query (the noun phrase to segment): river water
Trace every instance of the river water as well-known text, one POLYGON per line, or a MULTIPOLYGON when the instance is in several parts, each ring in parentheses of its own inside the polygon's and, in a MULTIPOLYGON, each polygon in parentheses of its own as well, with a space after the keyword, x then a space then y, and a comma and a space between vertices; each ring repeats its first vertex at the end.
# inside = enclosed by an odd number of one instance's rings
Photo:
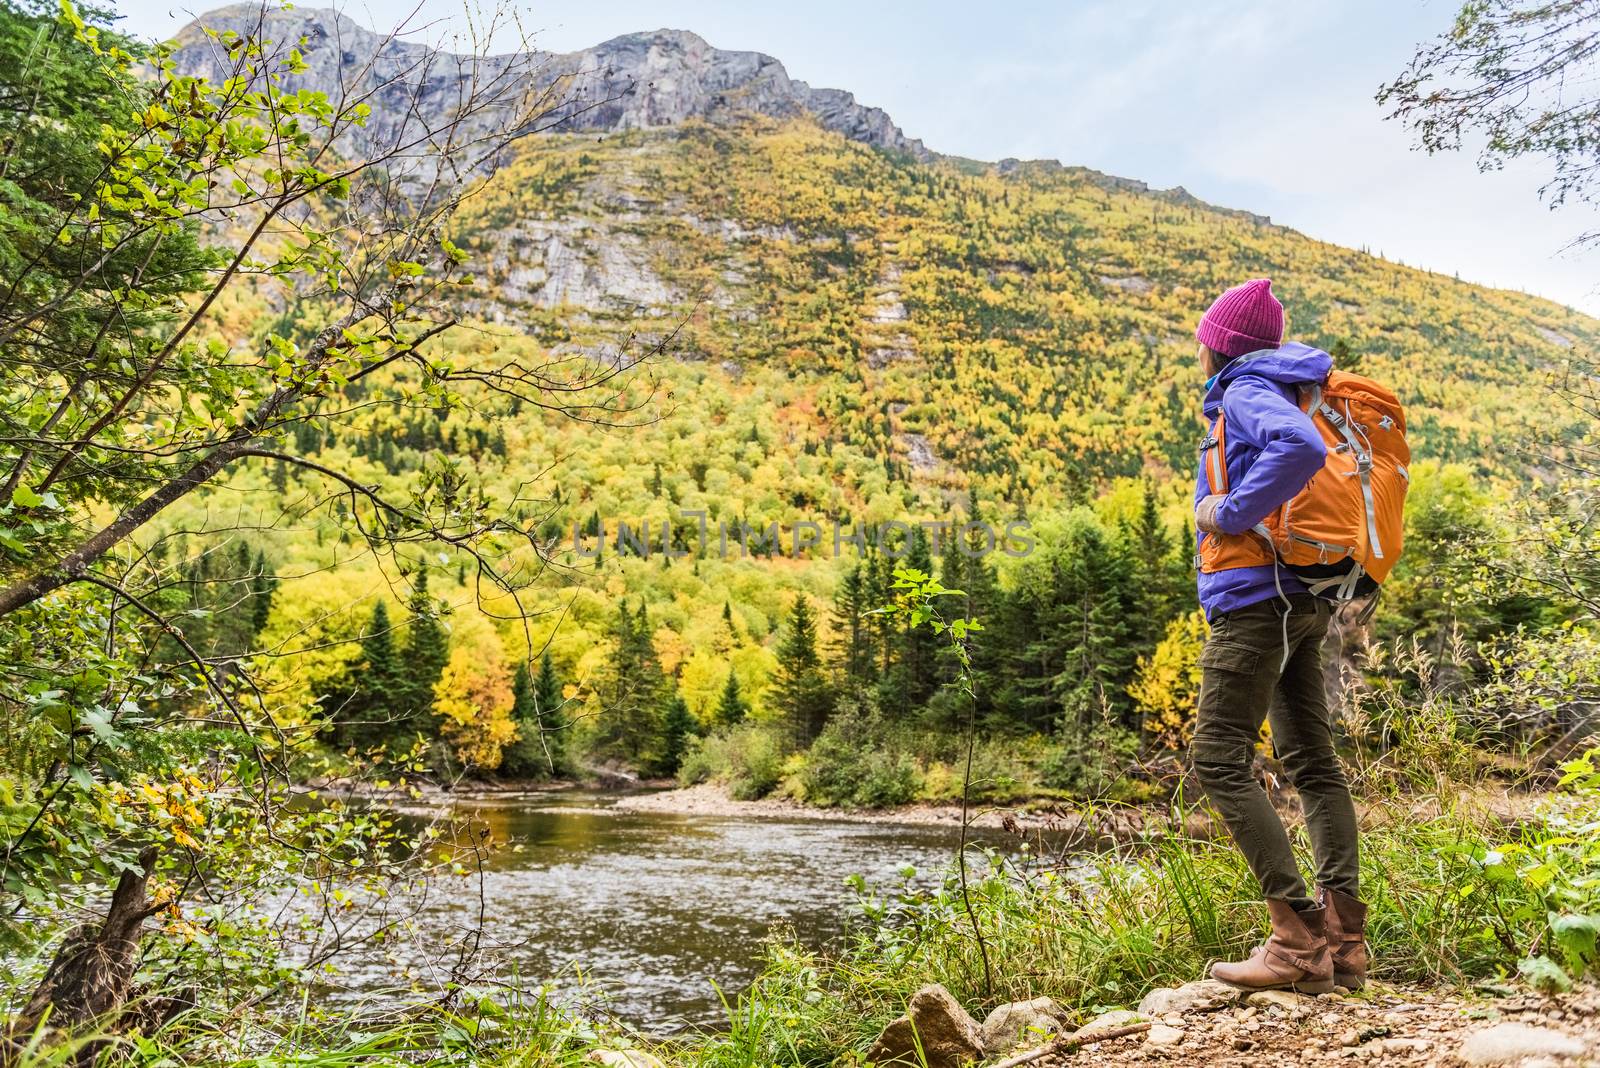
MULTIPOLYGON (((844 880, 858 874, 874 887, 897 886, 904 866, 916 868, 915 884, 934 885, 953 861, 958 832, 956 826, 666 814, 617 808, 615 794, 553 791, 455 802, 455 816, 482 821, 500 841, 520 842, 521 850, 494 855, 483 878, 486 944, 527 983, 557 978, 570 1004, 577 1000, 651 1032, 666 1033, 690 1025, 714 1025, 724 1018, 718 988, 732 1001, 756 973, 763 939, 778 925, 788 926, 808 946, 823 948, 840 939, 852 917, 853 894, 844 880)), ((419 918, 423 933, 470 927, 481 907, 476 882, 430 895, 419 918)), ((397 946, 357 964, 346 976, 368 990, 396 986, 404 969, 427 965, 397 946)))

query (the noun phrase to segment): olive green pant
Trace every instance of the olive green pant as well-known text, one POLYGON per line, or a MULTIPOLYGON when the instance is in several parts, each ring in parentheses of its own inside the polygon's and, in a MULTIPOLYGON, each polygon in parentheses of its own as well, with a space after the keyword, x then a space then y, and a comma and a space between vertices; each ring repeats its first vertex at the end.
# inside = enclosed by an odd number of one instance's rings
POLYGON ((1266 898, 1286 900, 1300 909, 1311 905, 1286 829, 1251 768, 1262 721, 1269 717, 1274 751, 1301 799, 1320 885, 1358 897, 1358 834, 1353 802, 1333 744, 1321 654, 1332 611, 1330 603, 1308 594, 1292 595, 1288 608, 1277 598, 1218 615, 1211 623, 1211 634, 1201 654, 1202 680, 1196 726, 1191 751, 1197 778, 1244 855, 1266 898))

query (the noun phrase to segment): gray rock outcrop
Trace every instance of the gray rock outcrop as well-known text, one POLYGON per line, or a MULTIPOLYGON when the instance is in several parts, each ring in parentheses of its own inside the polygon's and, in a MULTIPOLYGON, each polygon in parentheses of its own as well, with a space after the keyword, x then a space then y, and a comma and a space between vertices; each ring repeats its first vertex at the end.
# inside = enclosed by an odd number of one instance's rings
MULTIPOLYGON (((779 60, 758 52, 717 49, 693 32, 665 29, 624 35, 580 51, 512 53, 481 58, 436 50, 401 35, 374 33, 342 14, 327 8, 264 9, 249 2, 224 6, 201 16, 179 33, 175 59, 179 72, 221 78, 232 70, 234 62, 223 45, 207 37, 201 27, 275 42, 274 55, 298 44, 305 70, 284 78, 284 89, 310 88, 326 92, 333 101, 368 98, 373 112, 366 129, 351 136, 377 146, 395 143, 398 124, 447 114, 459 104, 464 89, 502 87, 506 82, 549 97, 537 128, 561 131, 617 131, 673 125, 695 118, 714 121, 746 113, 782 119, 805 115, 849 139, 925 160, 933 155, 917 140, 906 136, 882 109, 861 104, 848 91, 814 87, 790 77, 779 60)), ((487 129, 506 115, 503 107, 476 118, 487 129)))

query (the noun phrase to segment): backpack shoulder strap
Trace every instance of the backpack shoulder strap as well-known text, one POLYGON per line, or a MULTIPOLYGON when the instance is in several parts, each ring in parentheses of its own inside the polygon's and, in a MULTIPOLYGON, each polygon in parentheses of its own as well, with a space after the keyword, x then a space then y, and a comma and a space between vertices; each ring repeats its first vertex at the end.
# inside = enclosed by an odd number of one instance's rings
POLYGON ((1219 409, 1210 431, 1201 444, 1200 449, 1204 471, 1211 495, 1227 494, 1228 490, 1228 479, 1225 454, 1225 414, 1219 409))

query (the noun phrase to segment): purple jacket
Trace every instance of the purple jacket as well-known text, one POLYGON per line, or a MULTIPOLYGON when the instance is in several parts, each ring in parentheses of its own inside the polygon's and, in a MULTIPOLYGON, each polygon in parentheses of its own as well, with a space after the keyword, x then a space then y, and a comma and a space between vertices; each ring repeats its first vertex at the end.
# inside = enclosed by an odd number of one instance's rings
MULTIPOLYGON (((1210 386, 1204 401, 1204 416, 1213 423, 1219 410, 1226 415, 1225 440, 1229 494, 1216 513, 1217 526, 1231 534, 1246 532, 1302 489, 1325 464, 1326 445, 1309 417, 1299 409, 1296 384, 1324 381, 1333 365, 1329 354, 1301 343, 1288 343, 1279 348, 1250 353, 1231 362, 1210 386)), ((1198 574, 1199 599, 1207 619, 1278 595, 1273 566, 1265 565, 1198 574)), ((1304 588, 1287 569, 1278 571, 1284 593, 1304 592, 1304 588)), ((1196 505, 1209 492, 1202 455, 1195 496, 1196 505)), ((1196 545, 1207 536, 1201 532, 1196 545)))

